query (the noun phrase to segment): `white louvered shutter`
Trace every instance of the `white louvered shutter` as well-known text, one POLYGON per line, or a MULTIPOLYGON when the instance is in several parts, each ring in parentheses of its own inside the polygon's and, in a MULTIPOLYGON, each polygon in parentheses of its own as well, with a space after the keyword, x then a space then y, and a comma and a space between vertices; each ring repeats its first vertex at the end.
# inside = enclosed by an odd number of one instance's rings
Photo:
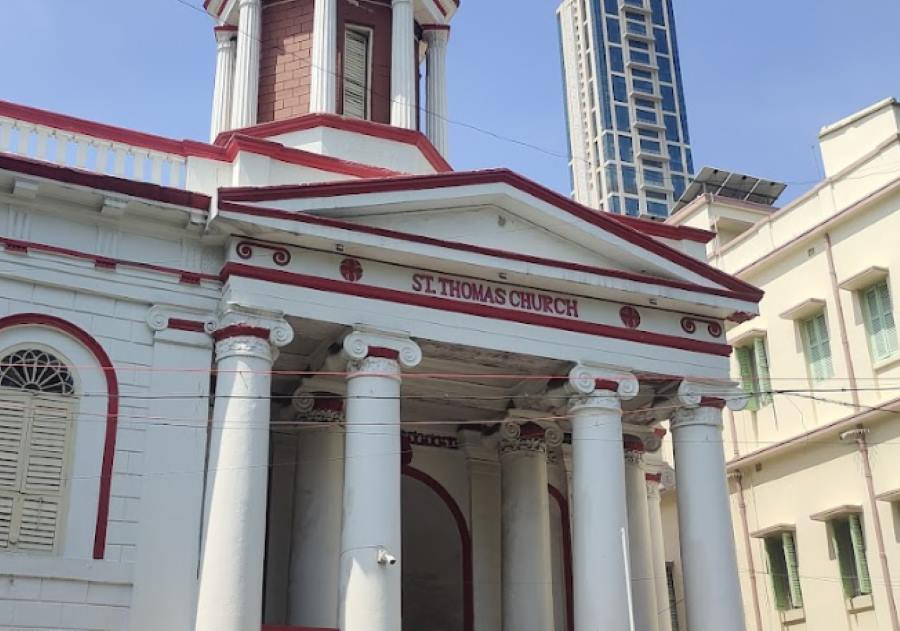
POLYGON ((0 388, 0 549, 9 548, 48 552, 53 551, 56 543, 62 494, 71 432, 74 400, 70 397, 50 394, 37 394, 24 390, 0 388))
POLYGON ((52 551, 55 544, 68 447, 68 440, 72 419, 72 407, 69 399, 47 395, 38 395, 33 398, 22 482, 21 508, 18 517, 17 545, 21 549, 52 551))
POLYGON ((368 118, 369 69, 369 35, 365 32, 349 28, 345 30, 344 51, 343 101, 343 115, 350 117, 364 119, 368 118))

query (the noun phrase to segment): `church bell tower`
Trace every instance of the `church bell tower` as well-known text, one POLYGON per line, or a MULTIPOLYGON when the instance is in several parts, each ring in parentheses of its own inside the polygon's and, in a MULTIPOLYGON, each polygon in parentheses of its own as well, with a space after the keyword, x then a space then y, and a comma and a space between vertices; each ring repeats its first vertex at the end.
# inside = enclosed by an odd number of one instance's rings
POLYGON ((315 114, 329 114, 387 124, 400 128, 424 131, 437 150, 446 156, 447 140, 446 53, 450 21, 458 7, 457 0, 206 0, 203 7, 218 23, 214 30, 217 43, 216 72, 210 137, 213 141, 221 132, 315 114), (425 62, 426 102, 420 109, 418 98, 422 63, 425 62))

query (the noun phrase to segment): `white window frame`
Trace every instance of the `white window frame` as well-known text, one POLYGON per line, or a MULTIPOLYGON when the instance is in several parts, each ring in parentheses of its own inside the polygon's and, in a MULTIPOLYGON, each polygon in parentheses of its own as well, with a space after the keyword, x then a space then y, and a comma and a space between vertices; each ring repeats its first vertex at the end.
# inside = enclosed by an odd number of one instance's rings
MULTIPOLYGON (((89 559, 93 556, 95 531, 97 524, 100 484, 106 433, 108 396, 107 384, 104 370, 92 353, 76 339, 50 326, 34 325, 23 325, 0 330, 0 356, 25 348, 39 348, 53 354, 70 367, 75 385, 75 395, 79 400, 74 416, 74 430, 71 437, 68 464, 68 482, 65 489, 65 498, 61 507, 58 535, 54 554, 59 557, 89 559), (91 397, 80 396, 90 391, 91 397)), ((6 555, 22 556, 23 552, 0 552, 0 558, 6 555)))
POLYGON ((345 23, 344 28, 343 55, 341 72, 342 86, 342 98, 341 108, 344 116, 348 116, 346 112, 346 65, 347 51, 346 40, 348 31, 356 32, 365 36, 367 41, 366 78, 365 101, 365 113, 361 120, 372 120, 372 90, 373 70, 374 30, 370 27, 353 23, 345 23))

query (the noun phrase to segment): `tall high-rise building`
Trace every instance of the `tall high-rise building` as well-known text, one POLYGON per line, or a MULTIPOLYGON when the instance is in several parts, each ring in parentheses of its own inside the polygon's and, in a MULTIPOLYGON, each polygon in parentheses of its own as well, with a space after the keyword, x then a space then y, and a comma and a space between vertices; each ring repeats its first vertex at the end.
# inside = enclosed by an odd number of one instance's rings
POLYGON ((563 0, 557 10, 564 70, 572 195, 581 203, 616 213, 664 219, 685 188, 693 168, 688 132, 672 4, 672 0, 563 0))

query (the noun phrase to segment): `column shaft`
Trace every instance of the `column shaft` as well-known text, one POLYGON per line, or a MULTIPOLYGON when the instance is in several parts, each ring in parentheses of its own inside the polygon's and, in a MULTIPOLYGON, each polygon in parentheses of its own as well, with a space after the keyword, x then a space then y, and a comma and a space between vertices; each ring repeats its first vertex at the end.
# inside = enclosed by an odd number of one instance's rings
POLYGON ((446 157, 448 149, 448 116, 446 77, 446 55, 449 30, 438 26, 430 26, 424 28, 424 37, 427 43, 426 60, 426 132, 429 139, 441 155, 446 157))
POLYGON ((233 98, 231 112, 231 128, 235 129, 255 125, 257 121, 259 78, 261 23, 261 9, 260 0, 239 0, 239 21, 237 35, 236 58, 233 98))
POLYGON ((469 478, 470 512, 474 590, 474 631, 498 631, 502 625, 502 562, 501 475, 496 446, 485 444, 481 432, 463 429, 459 435, 466 452, 469 478))
POLYGON ((660 501, 660 485, 659 474, 647 474, 646 479, 652 552, 653 560, 653 568, 658 616, 658 625, 659 631, 672 631, 671 624, 671 615, 668 594, 668 587, 666 571, 666 561, 660 501))
POLYGON ((216 28, 215 33, 217 42, 215 79, 210 134, 210 142, 214 141, 218 134, 229 129, 231 121, 231 108, 233 95, 236 47, 235 43, 236 31, 233 27, 220 26, 216 28))
POLYGON ((502 494, 503 610, 503 631, 548 631, 553 628, 552 569, 550 543, 549 502, 546 455, 546 446, 541 439, 506 440, 501 446, 502 494))
POLYGON ((217 341, 217 379, 213 416, 210 433, 208 475, 206 487, 205 536, 200 570, 196 631, 243 631, 260 628, 265 547, 269 436, 271 350, 268 341, 259 337, 239 336, 217 341))
POLYGON ((600 390, 591 395, 574 398, 572 403, 573 499, 573 551, 575 631, 595 631, 599 629, 629 630, 630 626, 626 585, 626 572, 622 533, 627 531, 627 516, 620 402, 613 391, 600 390))
POLYGON ((646 493, 645 472, 641 463, 642 453, 631 451, 625 454, 625 481, 626 487, 631 577, 634 616, 636 629, 643 631, 658 631, 658 605, 656 595, 651 539, 649 510, 646 493))
POLYGON ((416 96, 415 92, 416 78, 415 61, 416 57, 413 7, 411 0, 392 0, 392 48, 391 71, 391 125, 409 129, 416 129, 416 96))
POLYGON ((745 627, 726 479, 722 434, 721 409, 709 405, 696 408, 679 410, 673 420, 672 429, 678 502, 679 531, 688 624, 691 631, 744 631, 745 627))
POLYGON ((337 55, 337 0, 315 0, 313 23, 313 41, 311 59, 310 113, 336 113, 337 55))
POLYGON ((340 613, 338 627, 343 631, 401 631, 401 565, 378 564, 378 552, 380 547, 401 561, 400 382, 399 366, 395 360, 369 357, 358 362, 352 362, 347 382, 346 421, 346 454, 344 464, 343 511, 340 574, 340 613))
MULTIPOLYGON (((305 426, 300 430, 294 489, 294 508, 288 612, 289 625, 304 627, 336 628, 338 624, 338 595, 341 542, 341 499, 343 486, 344 444, 343 432, 333 418, 316 426, 305 426)), ((315 410, 301 416, 300 420, 324 420, 315 410)))

